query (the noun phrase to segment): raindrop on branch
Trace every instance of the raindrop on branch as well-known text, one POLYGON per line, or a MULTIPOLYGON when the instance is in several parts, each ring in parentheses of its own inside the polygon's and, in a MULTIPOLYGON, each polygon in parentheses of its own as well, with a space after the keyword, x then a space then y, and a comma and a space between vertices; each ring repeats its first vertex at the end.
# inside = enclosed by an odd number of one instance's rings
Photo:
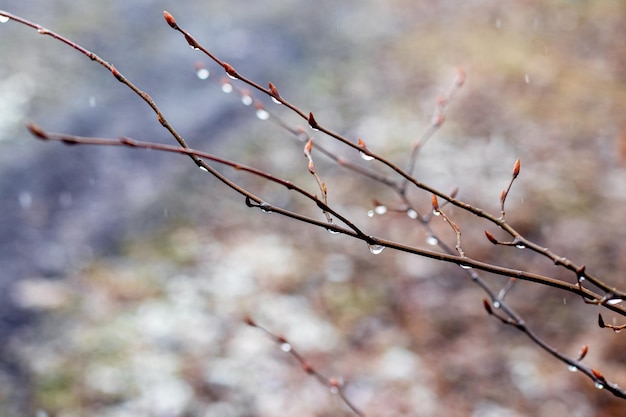
POLYGON ((410 209, 406 211, 406 215, 410 218, 415 220, 416 219, 418 218, 418 214, 415 210, 411 209, 410 209))
POLYGON ((578 370, 576 366, 572 365, 569 365, 568 368, 569 371, 572 372, 576 372, 578 370))
POLYGON ((280 345, 280 349, 285 352, 290 352, 292 350, 292 346, 290 344, 285 342, 280 345))
POLYGON ((360 156, 363 160, 368 161, 374 160, 375 158, 371 156, 364 153, 365 152, 360 151, 360 156))
POLYGON ((375 255, 382 253, 385 248, 385 246, 377 244, 369 244, 368 246, 371 253, 375 255))
POLYGON ((387 211, 387 207, 383 205, 379 205, 374 208, 374 210, 375 214, 382 215, 386 213, 387 211))
POLYGON ((604 389, 604 384, 600 383, 601 382, 596 382, 595 384, 595 388, 600 390, 604 389))
POLYGON ((5 23, 9 21, 10 19, 6 16, 0 16, 0 23, 5 23))
POLYGON ((438 240, 435 236, 431 235, 428 235, 426 239, 426 243, 432 246, 434 246, 438 245, 439 241, 438 240))

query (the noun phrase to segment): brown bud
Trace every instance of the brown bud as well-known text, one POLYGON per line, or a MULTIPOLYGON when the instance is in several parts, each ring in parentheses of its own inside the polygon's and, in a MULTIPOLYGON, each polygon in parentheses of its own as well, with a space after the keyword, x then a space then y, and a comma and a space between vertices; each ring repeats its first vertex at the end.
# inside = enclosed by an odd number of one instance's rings
POLYGON ((223 63, 222 65, 228 76, 229 76, 236 79, 240 78, 239 74, 236 71, 231 65, 227 63, 223 63))
POLYGON ((312 366, 307 362, 303 361, 301 364, 302 367, 304 371, 308 374, 312 374, 315 372, 312 366))
POLYGON ((438 211, 439 209, 439 207, 437 195, 433 194, 432 197, 431 201, 432 207, 434 211, 438 211))
POLYGON ((366 148, 366 145, 364 141, 360 138, 358 138, 357 141, 358 146, 364 149, 366 148))
POLYGON ((515 178, 519 175, 521 166, 520 159, 517 159, 514 164, 513 174, 513 178, 515 178))
POLYGON ((178 29, 178 26, 174 18, 169 12, 165 11, 164 10, 163 14, 166 21, 170 27, 174 29, 178 29))
POLYGON ((273 97, 277 99, 281 98, 280 97, 278 90, 273 83, 270 82, 269 85, 269 89, 272 96, 273 97))
POLYGON ((44 131, 36 125, 33 123, 28 123, 27 125, 27 129, 29 130, 32 135, 39 139, 45 140, 49 139, 49 138, 45 131, 44 131))
POLYGON ((600 328, 605 328, 606 326, 604 321, 601 315, 602 314, 598 314, 598 324, 600 328))
POLYGON ((485 230, 484 233, 487 238, 491 243, 495 245, 499 244, 499 242, 489 231, 485 230))
POLYGON ((462 67, 458 67, 457 70, 457 75, 455 80, 455 84, 459 87, 461 87, 464 83, 466 79, 466 75, 465 71, 462 67))
POLYGON ((311 139, 309 139, 306 144, 304 148, 304 151, 305 155, 309 155, 312 149, 313 144, 313 140, 311 139))
POLYGON ((309 161, 308 165, 308 169, 310 173, 315 173, 315 169, 313 161, 309 161))
POLYGON ((110 70, 112 74, 118 81, 122 81, 123 80, 123 76, 120 73, 115 67, 114 65, 111 65, 111 69, 110 70))
POLYGON ((594 377, 603 382, 606 381, 604 376, 598 371, 597 370, 592 368, 591 371, 591 372, 594 376, 594 377))
POLYGON ((491 304, 487 299, 483 299, 483 306, 485 310, 486 310, 488 314, 492 315, 493 314, 493 310, 492 309, 491 304))
POLYGON ((584 344, 586 345, 583 345, 579 354, 577 361, 580 361, 584 359, 588 352, 588 345, 584 344))
POLYGON ((313 113, 311 111, 309 114, 308 120, 309 126, 313 129, 319 129, 319 126, 317 122, 314 117, 313 113))
POLYGON ((248 325, 254 327, 256 327, 257 326, 253 319, 248 315, 247 314, 244 318, 244 322, 248 325))
POLYGON ((506 190, 502 190, 500 195, 500 199, 501 203, 504 203, 505 199, 506 201, 506 197, 507 195, 506 190))

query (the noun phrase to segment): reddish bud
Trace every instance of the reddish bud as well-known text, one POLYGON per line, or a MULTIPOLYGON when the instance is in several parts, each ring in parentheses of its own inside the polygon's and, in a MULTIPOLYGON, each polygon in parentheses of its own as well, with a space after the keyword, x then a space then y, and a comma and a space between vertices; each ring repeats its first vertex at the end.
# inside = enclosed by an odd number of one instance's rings
POLYGON ((231 65, 227 63, 223 63, 222 65, 224 69, 229 77, 237 79, 241 77, 239 75, 236 71, 231 65))
POLYGON ((311 111, 309 114, 308 120, 309 126, 313 129, 319 129, 319 126, 317 122, 314 117, 313 113, 311 111))
POLYGON ((513 178, 515 178, 519 175, 521 166, 520 159, 517 159, 514 164, 513 173, 513 178))
POLYGON ((309 139, 306 144, 304 148, 304 151, 305 155, 309 155, 312 149, 313 144, 313 140, 311 139, 309 139))
POLYGON ((432 197, 431 201, 432 207, 434 211, 438 211, 439 209, 439 207, 437 195, 433 194, 432 197))
POLYGON ((504 203, 505 199, 506 201, 506 197, 507 195, 506 190, 502 190, 500 195, 500 199, 501 203, 504 203))
POLYGON ((257 326, 253 319, 248 315, 247 314, 244 318, 244 322, 248 325, 254 327, 256 327, 257 326))
POLYGON ((605 382, 606 381, 604 376, 598 371, 597 370, 592 368, 591 371, 591 372, 594 376, 594 377, 603 382, 605 382))
POLYGON ((491 243, 495 245, 499 244, 499 242, 489 231, 485 230, 484 233, 486 237, 491 243))
POLYGON ((27 125, 27 129, 29 130, 32 135, 39 139, 45 140, 49 139, 48 136, 45 131, 44 131, 36 125, 33 123, 28 123, 27 125))
POLYGON ((302 367, 305 372, 309 374, 313 374, 315 372, 312 366, 307 362, 303 361, 301 364, 302 367))
POLYGON ((277 342, 281 344, 283 344, 288 343, 286 338, 282 335, 280 335, 276 337, 277 342))
POLYGON ((598 324, 600 328, 605 328, 606 326, 604 321, 601 315, 602 314, 598 314, 598 324))
POLYGON ((114 65, 111 65, 111 69, 110 70, 112 74, 118 81, 122 81, 123 79, 122 75, 120 73, 115 67, 114 65))
POLYGON ((357 141, 358 146, 364 149, 366 148, 366 145, 364 141, 360 138, 358 138, 357 141))
POLYGON ((483 306, 485 310, 486 310, 489 315, 491 315, 493 314, 493 310, 492 309, 491 304, 487 299, 483 299, 483 306))
POLYGON ((308 165, 308 169, 310 173, 315 173, 315 170, 313 161, 309 161, 308 165))
POLYGON ((178 29, 178 26, 174 18, 169 12, 165 11, 164 10, 163 14, 166 21, 170 27, 174 29, 178 29))
POLYGON ((455 80, 455 84, 459 87, 461 87, 464 83, 466 79, 466 75, 465 71, 462 67, 458 67, 457 70, 457 75, 455 80))
POLYGON ((583 345, 580 352, 577 360, 580 361, 584 359, 588 352, 588 345, 584 344, 586 345, 583 345))
POLYGON ((338 388, 341 386, 341 383, 339 379, 334 377, 329 379, 329 383, 331 387, 338 388))
POLYGON ((280 97, 278 90, 273 83, 270 82, 269 85, 269 89, 272 96, 273 97, 277 99, 281 98, 280 97))

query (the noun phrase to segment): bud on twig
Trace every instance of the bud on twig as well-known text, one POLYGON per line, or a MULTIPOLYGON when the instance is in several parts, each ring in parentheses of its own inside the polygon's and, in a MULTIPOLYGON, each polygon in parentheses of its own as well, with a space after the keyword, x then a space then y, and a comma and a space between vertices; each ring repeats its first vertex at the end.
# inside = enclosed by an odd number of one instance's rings
POLYGON ((491 306, 491 304, 487 299, 483 299, 483 306, 485 310, 486 310, 489 315, 493 315, 493 310, 491 306))
POLYGON ((485 230, 484 233, 487 238, 491 243, 495 245, 499 244, 499 242, 489 231, 485 230))
POLYGON ((33 123, 28 123, 27 125, 27 129, 29 130, 32 135, 39 139, 45 140, 49 139, 48 136, 43 130, 33 123))
POLYGON ((229 64, 225 62, 222 65, 224 69, 228 76, 235 79, 239 79, 241 77, 240 76, 234 68, 229 64))
POLYGON ((273 83, 270 82, 269 85, 269 89, 271 93, 272 97, 276 98, 274 99, 279 99, 280 97, 278 90, 273 83))
POLYGON ((433 211, 438 211, 439 209, 439 205, 437 195, 433 194, 432 195, 431 203, 432 205, 433 211))
POLYGON ((580 361, 584 359, 588 352, 588 344, 587 346, 586 344, 582 346, 581 350, 577 359, 577 361, 580 361))
POLYGON ((521 166, 520 159, 517 159, 514 164, 513 174, 513 178, 515 178, 519 175, 521 166))
POLYGON ((319 129, 319 126, 317 122, 314 117, 313 113, 311 111, 309 114, 308 120, 309 126, 313 129, 319 129))
POLYGON ((602 314, 598 314, 598 324, 600 328, 605 328, 606 326, 604 321, 601 315, 602 314))
POLYGON ((166 21, 170 27, 174 29, 178 29, 178 26, 174 18, 169 12, 165 11, 164 10, 163 14, 166 21))

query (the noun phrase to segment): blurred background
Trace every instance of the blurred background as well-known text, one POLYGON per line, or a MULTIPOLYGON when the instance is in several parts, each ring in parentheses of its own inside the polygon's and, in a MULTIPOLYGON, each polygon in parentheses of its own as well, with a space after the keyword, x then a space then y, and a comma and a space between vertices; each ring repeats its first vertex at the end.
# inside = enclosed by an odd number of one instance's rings
MULTIPOLYGON (((460 268, 388 250, 373 256, 365 244, 246 207, 243 200, 183 157, 135 150, 73 146, 35 141, 24 128, 29 120, 50 131, 102 137, 125 137, 174 144, 146 105, 100 66, 66 46, 12 21, 0 26, 0 416, 200 416, 353 415, 338 398, 300 369, 300 365, 260 331, 242 323, 246 314, 285 338, 323 374, 344 378, 347 396, 368 416, 619 416, 626 405, 541 351, 522 334, 487 317, 481 303, 484 295, 460 268)), ((166 9, 208 49, 263 86, 272 81, 283 96, 329 127, 403 165, 415 140, 428 128, 438 96, 447 91, 461 66, 468 80, 450 105, 446 122, 419 155, 416 178, 446 191, 459 186, 461 199, 498 214, 500 192, 508 183, 514 161, 520 157, 523 169, 508 199, 507 220, 526 236, 581 265, 618 288, 625 289, 626 229, 622 223, 626 180, 626 3, 618 0, 443 1, 165 1, 54 1, 0 2, 0 7, 68 37, 110 62, 153 99, 191 146, 268 170, 318 192, 302 154, 302 144, 270 121, 263 121, 234 94, 224 94, 219 86, 223 72, 193 49, 162 20, 166 9), (212 73, 207 81, 199 78, 195 69, 200 62, 212 73)), ((507 297, 510 303, 547 342, 573 358, 585 343, 591 349, 585 362, 626 386, 625 336, 597 328, 597 307, 586 305, 577 296, 520 282, 507 297)), ((340 168, 313 151, 318 171, 328 186, 330 202, 369 233, 428 248, 425 231, 405 215, 389 213, 367 217, 374 198, 392 207, 398 203, 389 189, 340 168)), ((450 207, 445 209, 463 230, 463 246, 469 257, 574 281, 575 276, 526 251, 486 243, 482 230, 499 231, 450 207)), ((290 193, 238 172, 223 171, 269 202, 324 218, 290 193)), ((262 98, 268 109, 294 127, 304 124, 296 116, 262 98)), ((354 153, 318 135, 314 139, 350 160, 366 164, 354 153)), ((433 222, 441 238, 453 246, 455 241, 447 226, 433 222)), ((414 192, 414 203, 427 212, 431 197, 414 192)), ((502 278, 485 276, 496 291, 505 284, 502 278)), ((620 324, 624 321, 604 311, 605 322, 620 324)))

